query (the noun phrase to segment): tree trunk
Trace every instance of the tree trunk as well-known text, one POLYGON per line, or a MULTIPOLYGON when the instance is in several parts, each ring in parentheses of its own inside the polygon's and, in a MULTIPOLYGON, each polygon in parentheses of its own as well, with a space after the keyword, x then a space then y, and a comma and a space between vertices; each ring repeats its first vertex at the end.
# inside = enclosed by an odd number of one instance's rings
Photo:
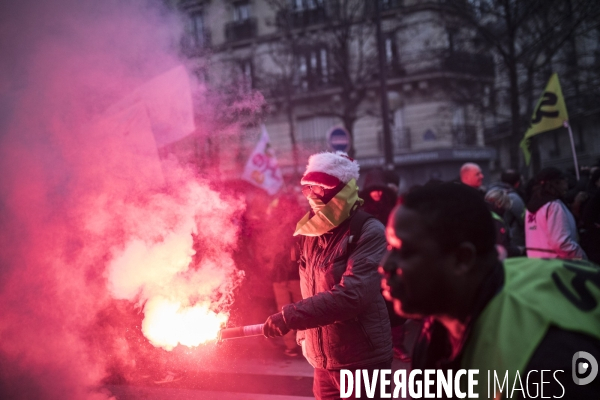
MULTIPOLYGON (((510 164, 511 168, 515 169, 519 169, 519 144, 523 135, 521 131, 520 114, 519 83, 517 73, 517 63, 515 51, 515 36, 514 32, 510 32, 508 44, 509 48, 508 58, 506 65, 508 69, 510 89, 511 129, 511 138, 509 146, 510 164)), ((507 26, 510 26, 510 21, 507 21, 507 26)), ((507 17, 509 14, 508 9, 507 11, 507 17)))
MULTIPOLYGON (((536 102, 536 94, 534 94, 534 87, 533 83, 534 81, 535 72, 532 66, 529 66, 527 70, 526 97, 527 104, 526 113, 526 117, 532 117, 534 110, 534 106, 536 102)), ((531 166, 531 170, 533 177, 540 171, 541 167, 541 157, 538 138, 535 136, 530 139, 531 166)))
POLYGON ((520 115, 519 89, 518 84, 518 79, 516 69, 516 65, 511 65, 509 69, 511 114, 511 127, 510 156, 510 164, 511 168, 519 169, 519 144, 523 136, 523 132, 521 132, 520 115))

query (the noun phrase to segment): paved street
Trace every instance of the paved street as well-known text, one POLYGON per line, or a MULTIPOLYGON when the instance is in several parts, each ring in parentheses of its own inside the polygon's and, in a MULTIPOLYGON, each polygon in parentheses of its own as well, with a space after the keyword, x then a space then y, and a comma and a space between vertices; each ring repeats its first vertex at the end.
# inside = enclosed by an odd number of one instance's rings
MULTIPOLYGON (((143 367, 135 374, 125 381, 108 383, 104 388, 114 395, 116 400, 137 400, 148 399, 156 400, 171 399, 194 400, 230 399, 243 400, 293 400, 312 399, 312 368, 302 356, 290 357, 283 355, 281 341, 257 337, 225 341, 224 343, 206 345, 196 349, 177 352, 178 348, 172 354, 176 360, 164 363, 165 367, 145 372, 143 367), (171 369, 174 376, 172 382, 163 382, 170 379, 167 375, 171 369)), ((416 331, 414 327, 409 326, 408 341, 413 342, 416 331)), ((394 360, 393 369, 407 368, 407 365, 394 360)))
POLYGON ((209 344, 190 351, 174 352, 173 357, 177 362, 172 361, 165 363, 164 368, 147 372, 143 368, 124 382, 105 386, 117 399, 223 399, 266 399, 279 400, 312 398, 312 368, 301 355, 293 358, 283 355, 279 341, 270 341, 261 337, 253 337, 226 341, 219 344, 209 344), (174 375, 172 382, 164 382, 169 380, 168 373, 172 371, 174 375))

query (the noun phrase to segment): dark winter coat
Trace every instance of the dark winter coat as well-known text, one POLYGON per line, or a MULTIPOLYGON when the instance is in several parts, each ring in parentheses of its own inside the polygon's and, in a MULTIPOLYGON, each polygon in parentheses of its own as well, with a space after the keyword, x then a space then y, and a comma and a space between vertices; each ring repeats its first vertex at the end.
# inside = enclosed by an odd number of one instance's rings
POLYGON ((374 219, 369 219, 363 226, 359 240, 351 255, 346 254, 349 232, 349 219, 337 228, 318 237, 306 237, 303 244, 300 262, 300 277, 303 300, 283 307, 283 315, 288 327, 299 331, 297 339, 299 344, 304 340, 305 355, 312 366, 316 368, 335 369, 352 368, 390 361, 392 357, 391 331, 388 314, 380 289, 381 278, 378 272, 378 266, 386 250, 386 243, 383 224, 374 219))
POLYGON ((506 183, 502 182, 494 183, 489 187, 488 191, 495 188, 506 190, 512 203, 510 208, 503 214, 503 218, 510 231, 510 236, 512 244, 516 246, 525 246, 525 231, 524 227, 525 205, 523 200, 517 191, 513 187, 506 183))

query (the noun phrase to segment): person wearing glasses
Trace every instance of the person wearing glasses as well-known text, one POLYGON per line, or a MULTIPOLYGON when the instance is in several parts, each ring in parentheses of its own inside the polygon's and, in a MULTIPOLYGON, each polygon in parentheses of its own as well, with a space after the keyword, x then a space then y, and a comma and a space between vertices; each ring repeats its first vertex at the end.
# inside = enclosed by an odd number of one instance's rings
MULTIPOLYGON (((383 223, 374 218, 363 218, 357 241, 351 233, 352 219, 361 218, 359 209, 363 201, 358 196, 359 164, 342 152, 313 154, 309 159, 306 171, 301 180, 302 191, 312 209, 297 224, 295 235, 302 235, 302 240, 299 264, 301 289, 303 300, 283 306, 282 311, 269 317, 262 330, 267 338, 284 335, 290 330, 297 330, 297 342, 302 348, 303 354, 314 368, 314 378, 313 391, 316 399, 340 399, 340 369, 361 370, 391 369, 393 352, 389 318, 385 303, 380 291, 380 277, 378 273, 378 265, 387 248, 383 223)), ((376 398, 381 393, 378 387, 375 392, 376 398)))

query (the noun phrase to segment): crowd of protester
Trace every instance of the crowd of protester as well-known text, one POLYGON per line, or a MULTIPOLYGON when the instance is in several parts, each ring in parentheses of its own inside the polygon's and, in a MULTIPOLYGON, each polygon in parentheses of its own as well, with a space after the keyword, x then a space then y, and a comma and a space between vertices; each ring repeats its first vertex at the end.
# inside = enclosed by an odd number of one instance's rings
MULTIPOLYGON (((521 174, 511 169, 502 171, 497 181, 484 185, 484 177, 481 167, 474 163, 466 163, 461 167, 458 178, 452 181, 475 188, 480 192, 493 218, 496 234, 496 249, 501 259, 523 256, 538 258, 587 259, 600 264, 600 169, 598 165, 581 169, 581 178, 579 182, 566 173, 554 167, 545 168, 525 183, 521 174)), ((264 276, 265 271, 273 283, 273 292, 277 308, 301 299, 299 277, 297 268, 300 255, 299 240, 291 235, 296 224, 307 208, 302 195, 292 187, 288 187, 274 200, 260 195, 260 191, 253 188, 243 226, 245 245, 241 247, 240 265, 253 269, 250 273, 264 276)), ((399 176, 394 172, 375 167, 365 174, 359 196, 364 202, 361 208, 385 225, 399 198, 399 176)), ((403 342, 404 333, 402 326, 406 320, 390 312, 392 328, 394 335, 394 356, 405 361, 411 360, 403 342)), ((293 341, 291 332, 285 338, 285 355, 296 356, 299 352, 293 341)), ((414 185, 408 191, 413 191, 425 186, 441 184, 442 180, 432 179, 422 185, 414 185)))
MULTIPOLYGON (((393 357, 416 368, 457 368, 467 346, 464 338, 457 345, 453 330, 432 316, 441 311, 466 316, 468 323, 457 317, 454 327, 467 335, 484 309, 504 286, 499 267, 516 272, 531 259, 588 260, 600 265, 600 165, 581 169, 581 180, 554 167, 544 168, 526 183, 516 170, 503 170, 498 181, 486 184, 481 167, 474 163, 463 164, 456 179, 449 182, 433 179, 399 194, 399 175, 380 168, 370 169, 359 182, 358 163, 344 154, 318 153, 311 158, 300 185, 287 184, 275 198, 244 182, 236 182, 230 190, 242 194, 246 204, 245 212, 234 223, 239 225, 240 237, 234 257, 237 266, 245 272, 245 279, 234 295, 229 324, 233 326, 255 324, 271 312, 264 329, 265 337, 282 339, 267 341, 285 357, 305 357, 315 367, 314 392, 318 399, 339 398, 339 368, 371 370, 390 367, 393 357), (472 258, 487 272, 462 279, 453 274, 445 275, 436 268, 445 263, 435 256, 435 246, 452 247, 457 240, 466 238, 474 243, 472 258), (432 248, 424 248, 418 270, 406 261, 403 282, 394 287, 398 265, 393 254, 410 247, 413 235, 420 246, 429 236, 435 240, 432 248), (401 209, 415 210, 420 216, 409 216, 407 224, 416 228, 405 238, 398 224, 405 218, 401 209), (482 206, 494 232, 490 237, 485 231, 485 218, 475 214, 482 206), (422 331, 416 342, 407 339, 406 327, 422 331), (457 300, 469 303, 448 312, 457 300), (493 241, 493 251, 485 246, 487 238, 493 241), (469 189, 472 193, 455 192, 453 188, 469 189)), ((560 354, 553 350, 558 345, 578 343, 591 354, 600 355, 600 318, 594 314, 595 321, 581 328, 576 322, 551 328, 537 346, 526 369, 546 368, 546 357, 552 353, 560 363, 568 359, 573 346, 566 346, 560 354), (598 332, 590 339, 589 330, 598 332)), ((151 364, 144 360, 156 360, 156 351, 140 335, 125 338, 136 352, 138 364, 151 364)), ((173 357, 162 357, 154 383, 167 383, 181 378, 173 357)), ((133 310, 119 309, 98 317, 102 329, 123 329, 110 321, 110 315, 122 315, 139 321, 140 315, 133 310)), ((140 365, 119 365, 116 360, 111 382, 126 378, 140 365)), ((600 295, 593 291, 582 294, 581 301, 600 303, 600 295)), ((553 274, 559 264, 544 264, 536 262, 535 267, 553 274)), ((554 325, 560 316, 549 316, 547 323, 554 325)), ((499 349, 485 348, 485 353, 498 355, 499 349)), ((470 353, 470 362, 477 363, 476 357, 470 353)))
MULTIPOLYGON (((587 259, 600 264, 598 240, 600 236, 600 167, 599 163, 591 167, 584 167, 580 169, 581 178, 577 181, 574 176, 554 167, 548 167, 541 170, 525 183, 522 176, 516 170, 508 169, 501 173, 499 181, 484 186, 484 176, 479 165, 472 163, 465 163, 460 170, 460 177, 454 181, 475 188, 481 193, 487 204, 495 223, 497 249, 501 258, 524 256, 536 258, 587 259)), ((426 185, 442 183, 438 179, 429 181, 426 185)), ((422 187, 416 184, 411 190, 422 187)))
MULTIPOLYGON (((545 259, 598 261, 598 240, 600 236, 600 167, 584 168, 580 181, 553 167, 543 169, 526 183, 516 170, 503 171, 498 182, 485 186, 483 170, 476 163, 467 163, 459 170, 459 178, 447 183, 437 179, 412 187, 398 199, 398 175, 381 169, 370 170, 364 177, 362 190, 358 190, 358 164, 345 154, 319 153, 311 157, 301 182, 302 192, 293 206, 308 211, 300 220, 294 215, 285 231, 296 235, 282 247, 281 256, 272 258, 271 267, 297 288, 281 297, 280 279, 274 278, 278 311, 265 321, 264 333, 267 338, 284 337, 286 355, 297 356, 290 334, 296 329, 296 343, 315 370, 313 391, 318 399, 339 398, 340 368, 372 370, 389 367, 393 356, 418 368, 458 367, 464 351, 473 351, 467 344, 480 340, 469 332, 475 324, 493 324, 497 317, 489 317, 488 305, 503 295, 522 294, 524 285, 515 287, 514 283, 524 279, 520 269, 547 271, 535 277, 541 282, 564 272, 563 263, 545 264, 545 259), (404 332, 406 320, 424 323, 416 347, 409 349, 404 332), (440 272, 440 265, 447 265, 445 256, 434 257, 440 245, 446 250, 457 245, 458 258, 453 258, 455 273, 440 272), (419 252, 410 246, 424 248, 419 268, 412 271, 411 261, 394 262, 394 253, 419 252), (380 287, 372 283, 382 275, 374 274, 376 263, 385 278, 380 287), (418 215, 401 217, 403 209, 414 209, 418 215), (404 270, 398 286, 394 286, 400 264, 404 270), (428 250, 421 244, 432 236, 434 240, 428 250), (504 282, 503 269, 507 275, 518 274, 509 282, 504 282), (462 239, 470 241, 468 248, 460 249, 462 239), (302 299, 290 295, 299 287, 302 299), (398 225, 399 217, 403 225, 411 227, 404 232, 398 225), (438 319, 443 311, 453 318, 438 319), (418 236, 422 238, 411 244, 411 239, 418 236), (382 305, 386 305, 387 313, 382 313, 382 305)), ((520 303, 505 308, 503 312, 521 315, 523 307, 542 318, 530 316, 541 323, 530 328, 541 341, 526 341, 531 359, 527 365, 515 361, 514 351, 499 347, 484 349, 522 370, 548 367, 546 358, 555 344, 567 344, 566 350, 556 354, 560 368, 570 359, 571 344, 577 341, 594 354, 599 354, 599 316, 579 318, 589 324, 574 322, 560 316, 569 306, 562 298, 557 300, 558 315, 550 304, 535 311, 520 303)), ((517 338, 519 328, 509 323, 498 330, 517 338)), ((557 294, 528 289, 525 296, 545 296, 554 299, 557 294)), ((467 360, 475 366, 484 358, 476 353, 467 360)), ((569 391, 580 390, 570 384, 569 391)), ((275 219, 284 221, 282 214, 275 219)))
MULTIPOLYGON (((595 399, 600 397, 600 380, 596 379, 596 370, 588 368, 600 355, 600 267, 582 259, 560 259, 567 253, 545 252, 545 258, 524 257, 498 258, 497 228, 490 210, 482 200, 482 193, 465 184, 441 183, 423 187, 407 194, 388 222, 386 232, 390 248, 382 262, 384 295, 392 299, 397 313, 423 319, 423 329, 414 347, 411 366, 413 370, 437 369, 442 371, 479 370, 479 384, 475 390, 478 398, 536 398, 542 389, 545 398, 595 399), (495 388, 491 372, 505 378, 508 388, 495 388), (540 379, 540 371, 553 372, 553 381, 540 379), (581 370, 589 372, 586 377, 581 370)), ((537 176, 531 186, 544 186, 537 176)), ((557 198, 548 196, 547 206, 557 198)), ((548 172, 540 175, 547 180, 548 172)), ((526 232, 526 244, 530 238, 526 232)))
MULTIPOLYGON (((450 355, 444 352, 456 345, 445 343, 446 327, 434 318, 436 298, 451 292, 456 298, 473 292, 477 285, 493 285, 486 297, 467 300, 479 305, 477 311, 467 307, 461 311, 474 320, 503 284, 500 278, 470 282, 453 281, 454 275, 440 277, 434 266, 441 261, 433 258, 419 266, 424 272, 411 272, 409 264, 403 282, 406 288, 381 287, 381 271, 392 286, 395 276, 393 259, 394 245, 394 224, 398 219, 398 205, 405 202, 420 213, 432 213, 434 221, 410 220, 410 225, 442 224, 431 234, 442 243, 466 230, 477 231, 485 224, 479 216, 459 214, 469 207, 484 207, 493 224, 494 258, 521 267, 526 259, 588 260, 600 264, 600 165, 582 169, 580 180, 554 167, 544 168, 526 183, 516 170, 503 170, 498 181, 486 184, 481 167, 474 163, 466 163, 458 172, 458 177, 450 182, 433 179, 399 194, 399 176, 392 171, 377 168, 367 171, 358 187, 358 163, 345 155, 326 154, 324 162, 318 154, 312 157, 300 185, 287 184, 275 198, 240 180, 229 189, 244 195, 246 210, 234 223, 240 227, 239 244, 234 255, 237 266, 245 272, 243 284, 237 289, 229 323, 233 326, 255 324, 271 312, 278 311, 265 322, 265 337, 282 339, 266 341, 284 357, 305 357, 315 367, 314 392, 318 399, 339 398, 339 372, 341 368, 371 370, 390 367, 393 357, 416 368, 456 368, 461 349, 450 355), (441 210, 427 209, 434 201, 421 194, 448 187, 471 187, 481 203, 476 204, 459 192, 453 200, 452 188, 438 206, 441 210), (351 245, 352 226, 362 212, 356 243, 351 245), (407 330, 421 331, 417 341, 407 335, 407 330), (423 202, 423 210, 413 203, 419 199, 423 202), (452 222, 444 221, 440 214, 446 214, 452 222), (317 219, 316 214, 328 216, 326 220, 317 219), (404 309, 414 303, 415 311, 404 309), (458 214, 452 216, 452 206, 458 214)), ((176 359, 156 351, 140 335, 126 338, 136 353, 131 365, 121 365, 115 360, 110 382, 117 382, 140 370, 139 364, 156 364, 157 371, 143 372, 154 377, 155 384, 168 383, 182 378, 176 359)), ((571 336, 562 330, 550 331, 526 368, 544 367, 544 357, 556 343, 577 341, 592 354, 598 354, 598 340, 571 336)), ((118 309, 106 314, 98 325, 117 330, 108 319, 112 314, 140 319, 138 312, 118 309)), ((497 275, 498 265, 486 260, 481 262, 497 275)), ((556 359, 567 360, 571 346, 556 359)), ((402 246, 410 245, 410 239, 404 239, 402 246)), ((441 303, 454 301, 452 296, 441 303)))

